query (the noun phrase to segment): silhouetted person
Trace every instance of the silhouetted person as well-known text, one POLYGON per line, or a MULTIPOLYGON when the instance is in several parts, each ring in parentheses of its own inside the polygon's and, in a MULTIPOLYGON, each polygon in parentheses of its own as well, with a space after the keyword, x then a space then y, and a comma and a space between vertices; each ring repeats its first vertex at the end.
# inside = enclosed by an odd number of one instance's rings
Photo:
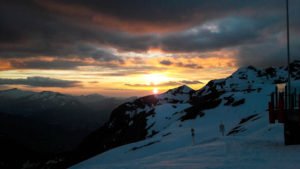
POLYGON ((191 128, 191 133, 193 141, 194 146, 195 144, 195 135, 194 130, 195 129, 191 128))
POLYGON ((219 129, 222 134, 222 136, 224 136, 225 128, 224 123, 223 125, 222 121, 219 127, 219 129))

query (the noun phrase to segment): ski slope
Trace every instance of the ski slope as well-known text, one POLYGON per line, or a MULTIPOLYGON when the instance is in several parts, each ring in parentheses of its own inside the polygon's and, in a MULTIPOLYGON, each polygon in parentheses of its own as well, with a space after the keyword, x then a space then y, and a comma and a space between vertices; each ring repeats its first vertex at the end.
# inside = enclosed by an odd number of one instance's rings
POLYGON ((180 169, 199 169, 203 168, 208 169, 232 169, 241 168, 250 169, 259 168, 282 169, 286 168, 293 169, 298 169, 300 165, 300 146, 284 146, 283 137, 280 133, 283 133, 283 129, 282 125, 270 125, 265 128, 249 136, 233 136, 221 137, 219 136, 207 138, 197 138, 196 144, 193 146, 191 137, 187 135, 186 138, 181 138, 180 141, 186 141, 185 144, 178 142, 174 145, 174 140, 170 138, 162 142, 155 143, 151 146, 145 147, 134 151, 130 150, 132 147, 149 143, 154 140, 146 140, 141 142, 123 146, 119 148, 109 151, 70 168, 72 169, 145 169, 149 168, 164 169, 169 168, 180 169))

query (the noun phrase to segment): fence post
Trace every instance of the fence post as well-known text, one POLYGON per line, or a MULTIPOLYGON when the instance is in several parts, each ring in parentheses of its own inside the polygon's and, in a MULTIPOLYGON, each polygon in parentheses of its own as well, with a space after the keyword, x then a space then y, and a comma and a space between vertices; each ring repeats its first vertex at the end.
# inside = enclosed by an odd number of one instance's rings
MULTIPOLYGON (((288 95, 287 91, 288 93, 287 86, 285 86, 284 99, 282 97, 282 101, 284 101, 284 109, 288 109, 288 107, 287 107, 289 103, 287 102, 291 100, 288 100, 288 95)), ((279 99, 279 101, 280 101, 280 100, 279 99)))
POLYGON ((278 108, 278 88, 276 85, 275 90, 275 101, 274 108, 278 108))
POLYGON ((268 106, 269 104, 269 122, 271 123, 275 123, 274 110, 274 106, 272 102, 269 102, 268 106))
POLYGON ((278 113, 278 121, 279 123, 283 123, 284 121, 284 105, 285 107, 283 97, 281 97, 279 98, 278 113))

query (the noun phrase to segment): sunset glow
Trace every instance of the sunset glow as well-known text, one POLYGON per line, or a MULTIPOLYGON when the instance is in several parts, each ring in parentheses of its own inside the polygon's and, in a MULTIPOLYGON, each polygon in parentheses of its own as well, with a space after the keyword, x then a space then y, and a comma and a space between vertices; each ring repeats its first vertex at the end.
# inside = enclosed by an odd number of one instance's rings
MULTIPOLYGON (((186 84, 195 89, 199 89, 209 81, 214 78, 221 78, 227 76, 237 69, 234 64, 233 52, 224 51, 223 53, 206 53, 213 55, 223 55, 226 57, 220 58, 216 57, 202 58, 191 58, 181 57, 175 58, 171 57, 172 53, 165 53, 160 57, 155 54, 148 54, 154 51, 150 51, 147 53, 134 53, 138 56, 132 56, 127 59, 125 63, 112 62, 107 64, 116 65, 112 68, 108 67, 104 64, 93 59, 82 59, 78 58, 68 59, 60 59, 45 57, 18 59, 8 59, 0 66, 3 70, 1 71, 0 78, 9 79, 24 79, 28 77, 47 77, 55 79, 60 79, 68 81, 78 81, 77 84, 71 87, 43 87, 23 85, 8 85, 0 86, 2 89, 17 88, 28 90, 42 91, 47 90, 79 95, 80 94, 100 93, 105 95, 126 97, 129 96, 141 96, 154 93, 153 87, 159 87, 161 92, 181 85, 186 84), (43 64, 47 63, 47 65, 63 63, 65 65, 55 65, 58 69, 43 69, 41 65, 36 65, 35 69, 24 67, 28 64, 37 63, 43 64), (76 68, 71 70, 67 69, 63 69, 66 64, 75 63, 81 65, 76 68), (201 65, 197 63, 205 63, 205 65, 201 65), (199 80, 199 84, 194 82, 199 80), (194 83, 187 84, 189 81, 194 83), (143 63, 142 67, 139 62, 143 63), (16 69, 16 66, 21 67, 16 69)), ((124 57, 120 52, 120 56, 125 58, 125 52, 124 57)))
MULTIPOLYGON (((246 11, 240 12, 246 6, 242 4, 235 9, 237 13, 231 13, 232 4, 216 10, 210 10, 209 2, 181 3, 173 1, 161 3, 154 1, 145 4, 141 1, 134 1, 135 5, 126 1, 120 1, 121 5, 116 6, 111 2, 94 1, 74 2, 47 0, 33 1, 28 4, 19 5, 17 13, 11 12, 15 2, 8 2, 3 5, 3 21, 1 30, 5 30, 0 41, 0 90, 16 87, 21 89, 39 91, 47 90, 78 95, 96 93, 111 96, 141 96, 154 93, 154 88, 159 88, 160 93, 182 85, 187 85, 194 89, 199 89, 212 79, 225 78, 240 67, 251 65, 262 67, 273 65, 280 65, 285 62, 282 57, 285 45, 284 23, 278 19, 266 19, 251 12, 251 7, 246 11), (18 18, 23 18, 25 22, 20 22, 18 18)), ((273 12, 280 8, 283 4, 266 2, 265 6, 275 7, 273 11, 265 15, 277 18, 282 18, 282 12, 273 12)), ((296 22, 295 18, 291 18, 291 24, 292 30, 297 29, 296 22)), ((293 42, 298 39, 299 33, 293 32, 293 42)), ((254 11, 266 12, 263 7, 254 11)), ((290 49, 295 53, 299 50, 290 49)))
POLYGON ((147 81, 147 84, 150 85, 157 85, 163 82, 169 81, 167 80, 171 78, 169 78, 161 74, 155 73, 152 74, 142 75, 141 80, 143 80, 147 81))
POLYGON ((158 94, 158 89, 157 88, 153 88, 153 94, 158 94))

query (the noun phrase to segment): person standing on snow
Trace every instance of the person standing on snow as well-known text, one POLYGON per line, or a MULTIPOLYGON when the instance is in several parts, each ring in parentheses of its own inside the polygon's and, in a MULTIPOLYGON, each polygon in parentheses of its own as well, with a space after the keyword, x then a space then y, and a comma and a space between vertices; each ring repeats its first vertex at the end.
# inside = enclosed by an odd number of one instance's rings
POLYGON ((224 136, 225 128, 224 123, 223 125, 222 121, 219 127, 219 129, 222 134, 222 136, 224 136))

